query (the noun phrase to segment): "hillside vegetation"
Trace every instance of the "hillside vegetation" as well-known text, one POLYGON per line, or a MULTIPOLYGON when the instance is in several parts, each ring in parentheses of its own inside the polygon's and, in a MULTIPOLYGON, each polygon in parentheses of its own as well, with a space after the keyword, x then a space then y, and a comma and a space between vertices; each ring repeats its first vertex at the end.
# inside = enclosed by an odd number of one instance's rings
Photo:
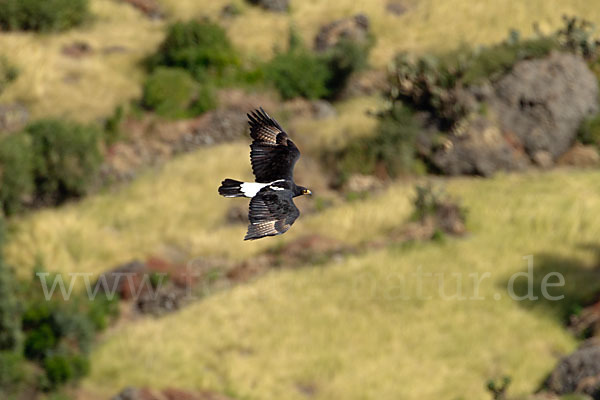
MULTIPOLYGON (((168 17, 166 21, 151 21, 141 13, 125 3, 112 0, 91 0, 93 20, 83 27, 53 35, 13 32, 0 35, 0 53, 9 54, 21 72, 17 82, 0 95, 0 101, 18 101, 26 103, 34 116, 65 116, 86 121, 109 115, 117 105, 140 95, 140 84, 144 73, 139 61, 160 44, 167 21, 209 16, 217 20, 226 1, 160 0, 168 17), (65 57, 61 51, 62 47, 80 41, 89 43, 94 53, 82 60, 65 57)), ((275 47, 284 47, 290 25, 295 26, 306 42, 310 44, 320 26, 334 19, 363 12, 368 15, 377 41, 371 55, 371 65, 384 68, 397 51, 404 50, 420 53, 448 51, 464 43, 476 45, 496 42, 504 38, 510 29, 517 28, 527 35, 531 33, 533 23, 538 23, 541 30, 550 31, 560 26, 562 14, 583 16, 593 22, 600 23, 600 10, 593 1, 579 0, 565 0, 558 2, 535 0, 526 2, 485 0, 476 3, 466 0, 411 0, 407 2, 407 12, 399 17, 386 12, 384 0, 375 0, 326 2, 316 0, 292 2, 290 14, 269 13, 238 0, 236 2, 242 13, 238 18, 222 21, 235 45, 251 59, 265 60, 270 58, 275 47)))
MULTIPOLYGON (((247 139, 205 147, 143 170, 130 182, 106 187, 90 197, 10 217, 4 257, 22 279, 29 279, 41 264, 50 273, 100 273, 131 260, 175 254, 186 260, 209 258, 230 261, 247 260, 311 234, 337 240, 357 250, 316 265, 276 269, 230 289, 217 291, 177 312, 161 318, 124 318, 100 335, 90 355, 90 370, 74 393, 80 400, 110 398, 127 386, 211 390, 239 399, 485 399, 488 379, 512 376, 511 396, 527 396, 536 390, 561 356, 573 351, 578 341, 564 329, 566 317, 600 291, 597 274, 600 221, 593 217, 600 208, 600 171, 560 169, 512 174, 500 173, 491 178, 410 177, 391 181, 360 198, 331 193, 315 164, 321 147, 339 147, 351 139, 373 134, 378 120, 365 112, 381 110, 384 101, 377 95, 363 95, 334 103, 336 116, 321 120, 282 113, 278 116, 305 155, 296 166, 298 184, 323 190, 296 202, 304 214, 285 236, 244 243, 245 225, 228 223, 226 216, 232 205, 246 206, 245 200, 220 198, 216 190, 223 177, 251 180, 247 139), (414 185, 430 182, 443 186, 468 210, 467 235, 461 238, 442 236, 427 242, 390 243, 384 240, 413 217, 414 185), (525 256, 534 256, 533 281, 537 296, 544 275, 559 271, 567 284, 551 294, 565 294, 563 301, 516 301, 508 297, 507 283, 513 274, 528 271, 525 256), (446 299, 457 291, 456 280, 460 275, 465 296, 474 296, 473 273, 490 275, 478 288, 483 300, 446 299), (412 273, 434 273, 425 279, 422 294, 412 273)), ((600 24, 600 8, 591 0, 527 1, 409 0, 401 17, 386 12, 384 0, 293 1, 288 14, 274 14, 236 0, 241 16, 222 20, 220 14, 227 1, 160 0, 167 19, 152 21, 122 1, 91 0, 93 20, 64 34, 1 33, 0 54, 7 54, 20 71, 17 79, 0 96, 0 102, 24 102, 34 117, 67 117, 84 122, 106 118, 118 106, 140 97, 148 72, 142 63, 161 45, 168 23, 207 15, 220 22, 247 64, 270 59, 276 47, 285 48, 292 24, 310 47, 319 27, 333 19, 362 12, 369 16, 376 42, 370 54, 370 66, 383 69, 397 51, 445 53, 466 43, 474 46, 503 40, 512 27, 528 35, 536 21, 543 32, 560 26, 562 14, 578 15, 600 24), (63 56, 62 47, 80 41, 89 43, 94 52, 80 60, 63 56)), ((528 289, 523 278, 517 285, 518 294, 528 289)), ((182 105, 194 97, 185 92, 182 105)))

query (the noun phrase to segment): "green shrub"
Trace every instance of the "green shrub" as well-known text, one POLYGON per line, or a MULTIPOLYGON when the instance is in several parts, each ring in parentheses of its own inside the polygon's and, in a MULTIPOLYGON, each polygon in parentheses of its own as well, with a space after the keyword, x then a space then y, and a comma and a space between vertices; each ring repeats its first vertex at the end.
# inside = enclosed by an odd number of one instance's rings
POLYGON ((155 70, 149 77, 144 85, 142 103, 145 108, 153 110, 158 114, 164 117, 171 118, 183 118, 198 115, 216 106, 216 98, 214 93, 208 85, 199 85, 185 70, 176 68, 161 68, 155 70))
POLYGON ((159 66, 177 67, 185 69, 197 79, 201 79, 206 72, 211 70, 222 72, 226 66, 238 64, 238 60, 235 50, 224 29, 217 24, 206 20, 200 21, 177 22, 169 26, 166 37, 160 46, 158 52, 148 60, 150 68, 154 69, 159 66))
POLYGON ((324 54, 324 59, 329 71, 329 77, 326 82, 326 86, 330 96, 337 96, 346 86, 348 81, 352 74, 365 68, 367 64, 370 51, 374 43, 374 39, 370 38, 364 43, 359 43, 354 41, 341 39, 337 44, 324 54))
POLYGON ((16 284, 16 279, 13 272, 0 260, 0 351, 12 351, 19 347, 21 340, 21 331, 20 308, 15 288, 16 284))
POLYGON ((547 55, 553 50, 558 48, 559 44, 554 36, 536 38, 524 40, 520 40, 518 34, 515 33, 513 39, 505 41, 497 45, 488 47, 484 47, 475 52, 466 56, 466 65, 462 82, 465 85, 477 84, 487 79, 494 80, 502 76, 507 72, 519 61, 526 59, 530 59, 541 58, 547 55))
POLYGON ((33 162, 31 140, 29 136, 20 133, 7 136, 0 140, 0 188, 0 201, 2 208, 6 214, 12 214, 22 209, 24 199, 31 196, 34 187, 33 176, 33 162))
POLYGON ((104 140, 105 144, 109 146, 114 144, 122 138, 123 134, 121 130, 121 124, 123 121, 125 114, 124 108, 122 105, 118 105, 111 116, 107 118, 104 124, 104 140))
POLYGON ((18 77, 19 71, 14 65, 10 63, 6 57, 0 56, 0 93, 2 93, 10 83, 14 81, 18 77))
POLYGON ((42 31, 46 32, 51 31, 62 31, 79 25, 89 18, 89 0, 0 0, 0 27, 4 30, 25 30, 42 31))
POLYGON ((578 138, 581 143, 595 146, 600 149, 600 114, 598 114, 584 121, 580 127, 578 133, 578 138))
POLYGON ((40 360, 44 359, 49 351, 55 348, 57 341, 55 334, 51 326, 45 323, 31 331, 26 336, 24 348, 24 353, 27 358, 31 360, 40 360))
POLYGON ((102 159, 99 149, 100 130, 93 126, 88 126, 56 120, 41 120, 27 127, 26 132, 31 136, 32 140, 34 159, 33 163, 36 191, 39 200, 44 202, 59 203, 68 198, 80 196, 85 193, 98 172, 102 159))
POLYGON ((333 168, 337 171, 339 183, 343 183, 352 173, 373 174, 379 167, 383 167, 389 176, 395 177, 403 173, 410 173, 419 172, 419 164, 416 156, 415 143, 420 127, 409 108, 398 103, 394 107, 382 115, 376 134, 372 136, 359 138, 350 142, 345 148, 333 155, 333 168))
POLYGON ((18 351, 0 351, 0 398, 5 392, 11 391, 18 383, 22 381, 24 377, 23 364, 23 359, 22 354, 18 351))

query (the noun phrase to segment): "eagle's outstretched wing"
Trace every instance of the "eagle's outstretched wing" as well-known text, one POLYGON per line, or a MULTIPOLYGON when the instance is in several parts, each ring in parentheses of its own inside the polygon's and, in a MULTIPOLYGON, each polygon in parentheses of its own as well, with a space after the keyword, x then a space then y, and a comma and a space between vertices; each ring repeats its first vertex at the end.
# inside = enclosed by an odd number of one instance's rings
POLYGON ((298 149, 275 119, 271 118, 262 108, 248 114, 250 129, 250 133, 253 140, 250 155, 252 167, 256 182, 265 183, 269 183, 281 179, 293 180, 293 171, 295 163, 300 158, 300 153, 298 149))
POLYGON ((251 200, 250 205, 249 218, 250 222, 247 233, 244 240, 252 240, 262 238, 268 236, 275 236, 286 232, 298 217, 300 213, 293 201, 293 195, 292 191, 285 189, 274 189, 269 186, 262 188, 251 200))

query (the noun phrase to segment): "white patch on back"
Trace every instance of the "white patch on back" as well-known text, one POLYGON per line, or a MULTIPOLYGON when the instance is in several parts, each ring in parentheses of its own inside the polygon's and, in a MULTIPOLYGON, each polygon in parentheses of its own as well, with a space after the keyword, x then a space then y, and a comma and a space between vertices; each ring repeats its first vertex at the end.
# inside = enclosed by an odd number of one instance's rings
MULTIPOLYGON (((240 185, 240 189, 244 196, 251 198, 255 196, 261 189, 265 187, 273 184, 277 182, 282 182, 285 180, 281 179, 269 183, 247 182, 245 182, 240 185)), ((277 187, 272 187, 273 190, 285 190, 285 189, 277 187)))
POLYGON ((246 198, 247 197, 251 198, 255 196, 262 188, 269 185, 268 183, 246 182, 245 182, 241 184, 240 189, 246 198))

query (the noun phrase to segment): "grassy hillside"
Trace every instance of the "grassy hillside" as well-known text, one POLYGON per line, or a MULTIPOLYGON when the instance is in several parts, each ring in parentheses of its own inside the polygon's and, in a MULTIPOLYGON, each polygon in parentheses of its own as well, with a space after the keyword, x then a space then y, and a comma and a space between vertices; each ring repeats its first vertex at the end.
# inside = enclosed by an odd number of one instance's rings
MULTIPOLYGON (((600 220, 592 218, 600 207, 599 171, 562 170, 498 176, 486 180, 475 178, 437 179, 468 208, 468 237, 404 245, 390 245, 318 266, 273 271, 255 281, 213 295, 167 317, 117 325, 104 335, 92 355, 92 373, 81 384, 91 398, 108 398, 127 385, 212 389, 243 399, 459 399, 484 398, 487 379, 512 375, 511 395, 532 393, 555 364, 557 358, 575 348, 576 340, 563 329, 565 313, 600 289, 597 269, 600 220), (516 302, 507 296, 506 283, 512 274, 526 270, 526 255, 534 255, 536 289, 547 272, 558 271, 566 278, 563 301, 516 302), (413 273, 444 273, 443 287, 449 296, 456 290, 456 273, 463 278, 463 294, 473 296, 474 284, 468 273, 490 274, 479 287, 483 300, 445 299, 439 295, 439 278, 426 278, 422 297, 413 273)), ((409 218, 415 180, 399 181, 363 200, 341 203, 320 212, 304 214, 285 236, 254 242, 242 242, 246 226, 226 224, 224 216, 231 205, 246 205, 245 201, 221 199, 215 190, 223 177, 250 178, 247 140, 197 150, 142 173, 135 181, 55 209, 41 210, 10 219, 6 258, 26 278, 40 261, 52 272, 100 272, 132 259, 177 252, 187 258, 215 256, 239 261, 307 234, 320 234, 352 245, 383 238, 409 218)), ((160 0, 167 12, 167 21, 151 21, 129 6, 114 0, 91 0, 96 18, 89 26, 65 33, 49 35, 14 33, 0 35, 0 53, 8 54, 22 71, 16 83, 0 96, 0 102, 19 100, 27 104, 35 117, 53 115, 90 121, 109 114, 115 106, 139 95, 143 73, 138 62, 159 44, 166 22, 206 15, 216 18, 226 1, 186 0, 160 0), (79 60, 62 56, 61 48, 76 41, 89 42, 95 53, 79 60), (116 45, 124 49, 105 53, 116 45)), ((527 33, 536 20, 544 31, 559 25, 562 13, 581 15, 600 24, 600 8, 591 0, 531 1, 407 0, 408 12, 399 17, 385 13, 385 0, 293 1, 290 14, 270 14, 237 0, 243 15, 223 22, 236 45, 251 58, 269 59, 274 46, 283 43, 292 22, 309 41, 323 22, 360 12, 369 14, 377 40, 371 63, 382 68, 397 50, 443 51, 467 42, 477 44, 503 39, 511 27, 527 33)), ((289 132, 308 154, 323 144, 332 145, 372 131, 376 122, 363 111, 380 107, 377 97, 360 97, 337 104, 338 117, 326 120, 290 118, 289 132)), ((319 180, 306 156, 297 164, 299 183, 309 186, 319 180)), ((297 200, 302 209, 323 195, 317 191, 315 198, 297 200)))
MULTIPOLYGON (((471 235, 465 239, 387 248, 331 264, 299 270, 274 272, 252 283, 209 298, 177 314, 159 320, 147 320, 112 331, 93 355, 91 376, 84 383, 89 391, 103 393, 128 384, 164 387, 212 388, 250 399, 303 398, 302 388, 314 388, 316 399, 399 398, 483 398, 486 379, 506 374, 514 377, 513 395, 531 392, 556 362, 556 357, 572 349, 575 343, 562 326, 565 310, 600 287, 597 278, 595 253, 586 247, 600 235, 600 222, 588 217, 600 206, 600 192, 594 184, 600 174, 595 172, 558 171, 553 173, 503 176, 491 180, 459 179, 448 182, 449 191, 462 197, 469 210, 471 235), (518 303, 506 297, 506 283, 512 273, 527 270, 523 255, 535 255, 535 285, 550 271, 562 272, 566 279, 564 292, 568 298, 559 302, 518 303), (480 293, 486 300, 448 300, 440 297, 436 279, 424 280, 423 295, 432 299, 419 298, 414 273, 420 266, 424 272, 445 273, 444 287, 448 296, 456 292, 454 272, 464 277, 463 289, 466 296, 473 296, 473 285, 467 274, 489 272, 492 276, 481 284, 480 293)), ((294 230, 280 240, 287 241, 304 232, 318 232, 352 240, 385 232, 408 216, 409 184, 397 184, 378 197, 300 220, 294 230)), ((244 253, 255 251, 265 243, 240 243, 241 228, 215 232, 224 244, 244 253)), ((177 220, 180 215, 175 209, 171 218, 177 220)))
MULTIPOLYGON (((252 283, 213 296, 169 317, 126 325, 109 332, 92 357, 92 373, 83 386, 92 393, 109 394, 128 384, 166 387, 212 388, 252 399, 303 398, 302 390, 314 387, 316 398, 405 398, 409 399, 483 397, 486 379, 506 374, 513 376, 515 393, 530 393, 552 367, 558 356, 574 348, 574 341, 562 326, 565 312, 600 287, 593 271, 597 254, 588 247, 600 235, 600 222, 590 217, 600 206, 599 172, 562 170, 544 174, 505 175, 489 180, 462 178, 447 181, 449 192, 462 198, 469 211, 471 235, 464 239, 391 247, 347 258, 341 262, 299 270, 274 272, 252 283), (534 254, 536 286, 547 272, 560 271, 566 278, 565 292, 568 298, 559 302, 518 303, 506 297, 506 282, 513 273, 526 270, 525 255, 534 254), (473 284, 466 274, 490 272, 491 277, 482 282, 480 292, 486 300, 468 301, 440 299, 437 280, 425 280, 423 294, 433 299, 418 298, 417 283, 411 276, 421 265, 423 272, 446 273, 445 287, 449 296, 455 291, 454 272, 464 276, 463 293, 472 297, 473 284), (407 293, 412 299, 397 298, 407 293)), ((7 250, 11 261, 26 266, 39 254, 51 271, 100 271, 118 262, 166 248, 184 249, 191 257, 212 254, 241 258, 307 233, 319 233, 352 243, 382 235, 402 223, 410 214, 411 183, 398 183, 374 197, 301 218, 290 233, 271 241, 241 242, 244 226, 223 226, 224 211, 233 201, 218 199, 214 189, 223 171, 237 177, 248 173, 245 160, 234 155, 246 151, 245 143, 219 146, 182 157, 155 174, 149 173, 131 186, 53 211, 44 211, 13 223, 14 234, 7 250), (210 162, 200 162, 210 153, 210 162)))
MULTIPOLYGON (((109 115, 115 106, 139 95, 139 86, 143 72, 139 63, 144 56, 152 52, 161 40, 166 23, 178 19, 188 19, 206 15, 219 20, 220 11, 228 1, 188 0, 159 0, 168 14, 166 21, 151 21, 127 4, 114 0, 91 0, 94 19, 88 26, 60 34, 41 35, 28 33, 0 34, 0 54, 7 54, 22 72, 16 83, 0 96, 0 101, 20 101, 28 105, 34 116, 66 116, 81 120, 91 120, 109 115), (62 55, 62 47, 80 40, 91 45, 95 53, 80 59, 73 59, 62 55)), ((285 46, 290 23, 296 26, 309 44, 320 27, 333 19, 361 12, 369 15, 377 41, 371 57, 372 66, 384 67, 396 51, 405 50, 417 52, 442 51, 454 48, 463 43, 478 44, 495 42, 505 38, 509 29, 516 28, 530 34, 532 24, 537 21, 542 30, 550 30, 560 25, 563 13, 581 16, 600 24, 600 10, 593 1, 579 0, 543 1, 485 0, 476 2, 465 0, 406 0, 407 12, 399 17, 385 11, 385 0, 292 1, 290 14, 267 13, 240 0, 235 0, 243 14, 235 18, 220 20, 239 49, 251 59, 268 60, 275 46, 285 46)))

